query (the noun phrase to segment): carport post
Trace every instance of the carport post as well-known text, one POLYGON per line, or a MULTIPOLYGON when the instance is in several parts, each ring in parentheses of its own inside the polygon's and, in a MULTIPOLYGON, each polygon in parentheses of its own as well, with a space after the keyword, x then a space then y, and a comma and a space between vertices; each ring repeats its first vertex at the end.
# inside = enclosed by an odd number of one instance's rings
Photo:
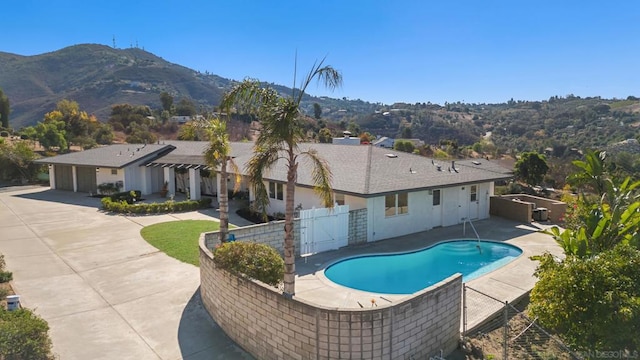
POLYGON ((199 200, 201 196, 200 191, 200 174, 199 169, 197 172, 194 168, 190 168, 189 171, 189 177, 190 195, 190 199, 193 200, 199 200))
POLYGON ((77 169, 75 165, 73 165, 72 168, 72 175, 73 187, 73 191, 76 192, 78 191, 77 174, 77 169))
POLYGON ((55 166, 52 164, 48 164, 49 174, 50 189, 54 189, 56 188, 55 177, 55 166))

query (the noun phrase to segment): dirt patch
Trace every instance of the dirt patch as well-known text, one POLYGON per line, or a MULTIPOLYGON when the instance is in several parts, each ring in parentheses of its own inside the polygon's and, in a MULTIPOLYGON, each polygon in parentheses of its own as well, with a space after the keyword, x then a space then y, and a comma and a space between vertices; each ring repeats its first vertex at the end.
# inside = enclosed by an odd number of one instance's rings
MULTIPOLYGON (((560 341, 556 336, 543 329, 534 321, 525 315, 530 298, 526 297, 514 305, 515 309, 511 309, 508 314, 507 353, 509 359, 550 359, 567 360, 576 358, 571 353, 560 341)), ((445 358, 449 360, 470 360, 493 359, 504 359, 504 351, 505 329, 502 322, 499 318, 492 321, 477 334, 473 334, 462 342, 460 348, 445 358)), ((498 318, 504 315, 499 313, 498 318)))

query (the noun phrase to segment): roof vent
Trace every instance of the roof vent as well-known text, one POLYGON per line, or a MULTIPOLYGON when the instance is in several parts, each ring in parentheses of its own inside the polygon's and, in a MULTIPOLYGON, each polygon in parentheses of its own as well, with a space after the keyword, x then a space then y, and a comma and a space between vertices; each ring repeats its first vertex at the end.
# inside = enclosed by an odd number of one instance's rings
POLYGON ((398 156, 396 154, 388 153, 384 155, 387 156, 389 158, 397 158, 398 156))
POLYGON ((476 165, 480 165, 482 164, 478 161, 472 161, 472 164, 476 165))
POLYGON ((441 165, 436 165, 437 171, 442 171, 442 169, 441 165))

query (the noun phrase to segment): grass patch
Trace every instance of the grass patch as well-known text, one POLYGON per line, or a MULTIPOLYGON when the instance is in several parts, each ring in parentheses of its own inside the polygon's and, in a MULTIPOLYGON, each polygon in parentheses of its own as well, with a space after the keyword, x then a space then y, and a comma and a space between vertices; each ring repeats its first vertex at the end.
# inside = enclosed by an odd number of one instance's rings
MULTIPOLYGON (((198 242, 200 234, 204 232, 215 231, 219 230, 219 222, 206 220, 183 220, 160 223, 144 227, 141 231, 141 235, 148 243, 162 251, 168 255, 181 261, 197 266, 199 266, 199 249, 198 242)), ((230 228, 234 227, 230 225, 230 228)))

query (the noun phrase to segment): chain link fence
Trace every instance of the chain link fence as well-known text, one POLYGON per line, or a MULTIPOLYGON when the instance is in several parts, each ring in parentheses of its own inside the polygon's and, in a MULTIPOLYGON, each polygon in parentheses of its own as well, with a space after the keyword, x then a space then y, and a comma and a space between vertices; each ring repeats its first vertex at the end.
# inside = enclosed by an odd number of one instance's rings
POLYGON ((463 349, 474 358, 502 360, 513 359, 560 360, 582 360, 582 358, 573 352, 556 337, 548 332, 534 320, 526 316, 523 312, 527 302, 514 304, 502 301, 490 295, 465 285, 463 292, 463 349))

